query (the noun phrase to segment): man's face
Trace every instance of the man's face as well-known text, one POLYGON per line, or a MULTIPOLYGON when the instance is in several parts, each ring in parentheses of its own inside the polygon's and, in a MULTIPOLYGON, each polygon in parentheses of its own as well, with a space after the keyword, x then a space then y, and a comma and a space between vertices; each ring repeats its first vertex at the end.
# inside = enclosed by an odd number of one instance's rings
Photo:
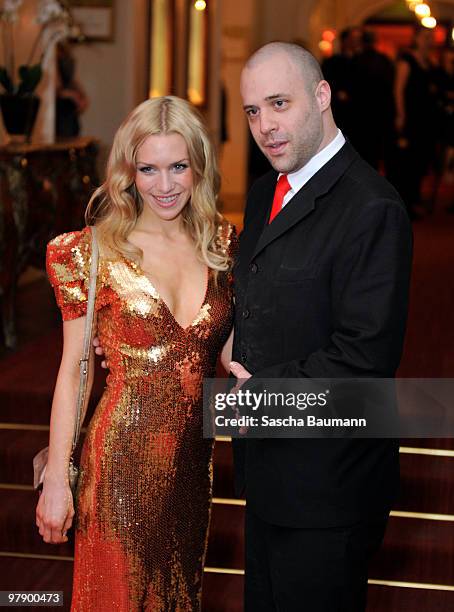
POLYGON ((315 155, 319 148, 323 137, 323 130, 321 113, 315 93, 309 93, 301 71, 286 54, 277 54, 267 59, 263 59, 253 67, 244 69, 241 78, 241 91, 244 107, 252 134, 259 147, 268 159, 275 170, 284 173, 290 173, 300 169, 315 155))

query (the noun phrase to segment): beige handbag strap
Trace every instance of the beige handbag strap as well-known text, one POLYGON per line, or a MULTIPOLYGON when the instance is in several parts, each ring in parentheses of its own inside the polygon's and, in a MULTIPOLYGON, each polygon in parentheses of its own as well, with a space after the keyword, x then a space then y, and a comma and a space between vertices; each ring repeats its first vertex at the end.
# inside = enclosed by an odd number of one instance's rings
POLYGON ((95 227, 91 225, 91 258, 89 282, 89 287, 87 303, 87 309, 84 333, 83 352, 82 357, 79 362, 80 368, 80 374, 76 413, 75 427, 74 431, 71 454, 73 454, 79 439, 82 422, 82 416, 86 400, 86 396, 88 380, 90 351, 91 349, 96 292, 99 252, 95 227))

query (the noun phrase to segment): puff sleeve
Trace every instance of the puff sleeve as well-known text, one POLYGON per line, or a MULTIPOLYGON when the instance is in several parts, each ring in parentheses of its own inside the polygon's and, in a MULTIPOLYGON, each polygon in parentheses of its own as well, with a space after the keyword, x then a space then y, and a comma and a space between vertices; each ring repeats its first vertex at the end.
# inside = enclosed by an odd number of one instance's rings
POLYGON ((88 227, 82 230, 63 234, 50 241, 47 247, 46 265, 48 277, 55 293, 57 303, 62 313, 63 320, 67 321, 86 315, 87 307, 91 253, 91 234, 88 227))

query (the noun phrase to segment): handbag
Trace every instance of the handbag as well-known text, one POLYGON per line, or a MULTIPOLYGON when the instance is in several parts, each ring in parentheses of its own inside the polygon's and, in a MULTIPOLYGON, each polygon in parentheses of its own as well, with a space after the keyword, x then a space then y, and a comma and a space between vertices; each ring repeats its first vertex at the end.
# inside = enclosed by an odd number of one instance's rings
MULTIPOLYGON (((90 351, 92 342, 92 337, 97 275, 99 252, 96 237, 95 227, 91 226, 91 258, 86 318, 84 331, 83 352, 82 357, 79 362, 80 373, 75 422, 71 452, 68 468, 68 475, 70 487, 74 498, 77 485, 79 470, 74 460, 74 453, 79 440, 82 423, 82 416, 87 399, 87 389, 90 351)), ((45 447, 33 457, 34 489, 41 491, 48 461, 48 447, 45 447)))

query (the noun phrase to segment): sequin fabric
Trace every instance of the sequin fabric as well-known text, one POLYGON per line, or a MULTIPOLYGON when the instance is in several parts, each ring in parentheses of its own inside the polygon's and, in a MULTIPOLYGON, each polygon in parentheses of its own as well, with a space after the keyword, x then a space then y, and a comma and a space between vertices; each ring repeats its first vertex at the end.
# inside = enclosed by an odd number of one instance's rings
MULTIPOLYGON (((208 271, 207 289, 202 306, 191 324, 185 330, 177 323, 150 281, 135 264, 119 255, 116 259, 100 258, 96 297, 97 329, 109 366, 106 389, 89 424, 82 452, 81 469, 77 495, 73 597, 71 611, 76 612, 136 611, 140 610, 185 612, 200 609, 203 568, 209 522, 212 488, 212 441, 202 437, 202 378, 215 375, 216 359, 232 327, 232 287, 229 273, 219 273, 216 283, 212 270, 208 271)), ((48 274, 65 321, 86 314, 90 257, 90 230, 61 235, 49 243, 47 257, 48 274)), ((225 221, 220 227, 218 237, 223 248, 232 254, 237 240, 233 227, 225 221)))

